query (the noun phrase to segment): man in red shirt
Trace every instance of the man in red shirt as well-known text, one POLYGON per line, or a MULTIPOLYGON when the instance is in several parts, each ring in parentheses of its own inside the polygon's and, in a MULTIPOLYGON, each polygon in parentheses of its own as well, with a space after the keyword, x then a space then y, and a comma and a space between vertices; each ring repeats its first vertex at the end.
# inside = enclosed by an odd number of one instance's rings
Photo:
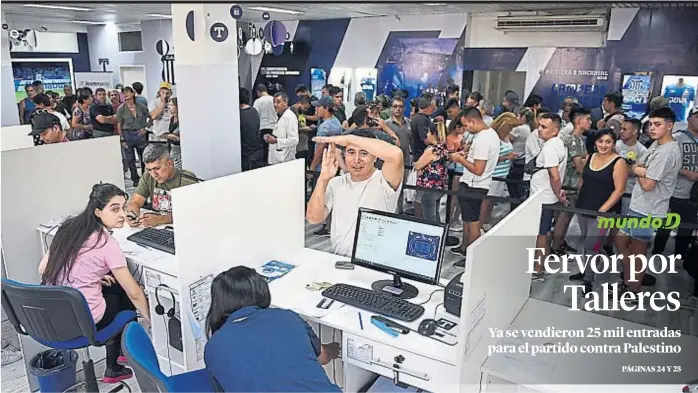
POLYGON ((29 134, 29 136, 39 136, 40 140, 45 144, 68 142, 69 140, 66 135, 66 133, 62 128, 60 119, 56 116, 47 112, 39 113, 35 114, 31 120, 32 126, 32 130, 29 134))

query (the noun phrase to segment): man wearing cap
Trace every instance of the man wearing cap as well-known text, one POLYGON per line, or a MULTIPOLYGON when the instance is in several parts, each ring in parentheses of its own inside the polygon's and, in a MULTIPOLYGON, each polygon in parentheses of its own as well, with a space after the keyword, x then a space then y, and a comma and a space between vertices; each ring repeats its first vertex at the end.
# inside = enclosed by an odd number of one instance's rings
POLYGON ((419 159, 426 149, 428 140, 427 135, 435 126, 431 120, 431 116, 436 109, 436 104, 434 98, 429 94, 424 94, 419 99, 417 103, 418 107, 418 112, 412 116, 411 123, 411 132, 412 136, 411 141, 411 148, 413 160, 415 162, 419 159))
POLYGON ((27 135, 32 136, 39 136, 40 140, 45 144, 49 144, 65 142, 69 141, 61 125, 61 120, 53 114, 46 112, 42 112, 36 114, 32 119, 32 131, 27 135))
MULTIPOLYGON (((341 135, 343 131, 340 122, 335 116, 335 102, 333 98, 329 96, 324 96, 313 103, 318 117, 321 122, 317 129, 317 137, 328 137, 341 135)), ((323 154, 327 146, 325 143, 317 142, 315 144, 314 156, 309 169, 320 173, 323 158, 323 154)), ((314 233, 315 236, 322 237, 330 236, 329 228, 332 217, 328 214, 323 227, 314 233)), ((315 188, 316 177, 313 184, 313 188, 315 188)))
POLYGON ((169 131, 170 120, 171 116, 168 109, 168 104, 171 97, 171 85, 167 82, 161 82, 158 93, 158 98, 153 104, 150 114, 152 123, 150 141, 155 141, 164 142, 168 140, 163 135, 167 134, 169 131))
MULTIPOLYGON (((340 122, 334 115, 335 107, 335 102, 330 96, 323 96, 322 98, 314 102, 313 105, 316 109, 316 113, 321 122, 317 129, 317 137, 323 137, 342 135, 342 128, 340 122)), ((320 143, 316 145, 313 159, 310 166, 311 170, 319 171, 322 160, 323 153, 327 145, 320 143)))
POLYGON ((90 107, 90 113, 91 121, 93 126, 92 137, 102 137, 115 135, 115 130, 114 125, 116 122, 116 118, 113 107, 107 99, 106 89, 98 88, 95 91, 95 98, 93 103, 90 107))
MULTIPOLYGON (((392 112, 390 105, 390 101, 387 95, 382 94, 377 96, 375 100, 379 107, 382 107, 379 112, 380 119, 387 120, 391 118, 392 112)), ((398 97, 404 98, 401 91, 397 90, 394 94, 393 98, 398 97)))

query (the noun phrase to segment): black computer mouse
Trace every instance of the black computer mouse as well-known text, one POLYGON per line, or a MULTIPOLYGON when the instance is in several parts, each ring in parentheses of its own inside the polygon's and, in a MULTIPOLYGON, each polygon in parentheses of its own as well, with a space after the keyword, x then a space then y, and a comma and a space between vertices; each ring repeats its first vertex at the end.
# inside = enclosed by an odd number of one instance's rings
POLYGON ((418 328, 418 333, 419 333, 426 336, 430 336, 434 334, 438 325, 436 320, 432 319, 424 319, 420 324, 418 328))

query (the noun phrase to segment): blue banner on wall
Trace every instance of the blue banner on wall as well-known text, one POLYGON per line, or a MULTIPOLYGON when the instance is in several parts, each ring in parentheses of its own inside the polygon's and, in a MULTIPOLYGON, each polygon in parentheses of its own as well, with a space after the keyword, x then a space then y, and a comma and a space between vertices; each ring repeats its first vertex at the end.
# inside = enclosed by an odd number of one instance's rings
POLYGON ((327 73, 324 69, 316 68, 311 68, 311 87, 310 85, 311 94, 317 98, 320 98, 322 94, 322 89, 327 83, 327 73))
MULTIPOLYGON (((407 90, 409 98, 417 97, 426 92, 434 94, 441 101, 445 96, 445 92, 448 85, 456 82, 449 76, 453 75, 449 69, 451 57, 455 55, 458 39, 420 38, 402 38, 397 40, 388 53, 386 63, 378 70, 378 90, 380 94, 386 94, 390 96, 394 90, 407 90)), ((409 114, 409 99, 406 103, 406 110, 409 114)))
POLYGON ((652 92, 652 74, 646 75, 627 74, 623 76, 622 86, 623 104, 622 109, 627 116, 640 120, 647 110, 650 96, 652 92))

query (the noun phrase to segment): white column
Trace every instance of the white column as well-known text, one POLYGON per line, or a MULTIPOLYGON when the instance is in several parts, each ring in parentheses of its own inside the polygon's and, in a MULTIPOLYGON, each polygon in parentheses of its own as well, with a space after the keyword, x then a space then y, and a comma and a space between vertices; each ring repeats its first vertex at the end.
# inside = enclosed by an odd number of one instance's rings
MULTIPOLYGON (((1 110, 0 123, 2 127, 20 125, 17 103, 15 96, 14 82, 10 58, 10 50, 7 30, 2 29, 2 34, 0 37, 1 45, 0 62, 1 66, 0 75, 1 76, 0 83, 1 89, 0 100, 1 104, 0 109, 1 110)), ((1 13, 2 24, 6 23, 5 14, 1 13)))
POLYGON ((241 167, 240 156, 239 97, 236 24, 230 13, 231 4, 172 4, 172 22, 175 56, 176 94, 178 99, 183 167, 194 172, 200 178, 211 179, 239 172, 241 167), (193 28, 188 31, 188 21, 193 28))

